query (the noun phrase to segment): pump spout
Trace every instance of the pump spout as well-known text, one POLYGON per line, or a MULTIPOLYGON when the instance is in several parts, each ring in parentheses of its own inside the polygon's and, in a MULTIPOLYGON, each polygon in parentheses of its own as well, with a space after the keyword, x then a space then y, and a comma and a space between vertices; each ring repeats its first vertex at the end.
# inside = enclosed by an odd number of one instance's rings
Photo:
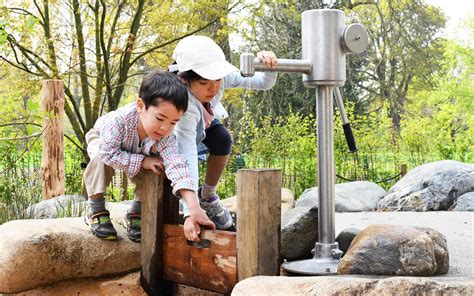
POLYGON ((240 57, 240 71, 242 76, 245 77, 251 77, 254 75, 255 71, 255 62, 254 64, 255 57, 253 54, 249 53, 242 53, 240 57))
POLYGON ((240 69, 242 77, 250 77, 254 75, 255 71, 270 72, 294 72, 307 74, 311 73, 312 69, 312 63, 308 60, 282 59, 277 59, 277 65, 273 68, 269 68, 257 58, 251 53, 243 53, 240 57, 240 69))

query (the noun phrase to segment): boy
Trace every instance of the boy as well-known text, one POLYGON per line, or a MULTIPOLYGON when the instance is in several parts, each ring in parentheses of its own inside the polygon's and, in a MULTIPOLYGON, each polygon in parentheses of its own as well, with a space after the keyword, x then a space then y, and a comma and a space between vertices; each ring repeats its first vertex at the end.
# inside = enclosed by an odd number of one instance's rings
POLYGON ((187 240, 197 241, 201 225, 214 229, 215 225, 211 222, 199 205, 198 200, 194 191, 195 185, 188 173, 186 165, 178 150, 175 140, 172 134, 174 127, 187 109, 188 103, 187 89, 176 76, 170 73, 164 73, 153 71, 144 77, 139 92, 139 97, 136 102, 120 108, 99 118, 94 127, 86 135, 87 149, 90 161, 84 173, 84 179, 89 199, 90 208, 85 217, 85 222, 96 236, 103 239, 112 240, 117 239, 117 233, 110 219, 110 214, 105 207, 104 191, 112 178, 114 169, 124 170, 136 186, 134 200, 125 218, 126 220, 128 237, 133 241, 137 242, 141 241, 141 203, 140 199, 142 187, 142 169, 152 170, 157 175, 164 169, 166 176, 170 179, 174 194, 183 198, 191 208, 191 220, 184 229, 187 240))

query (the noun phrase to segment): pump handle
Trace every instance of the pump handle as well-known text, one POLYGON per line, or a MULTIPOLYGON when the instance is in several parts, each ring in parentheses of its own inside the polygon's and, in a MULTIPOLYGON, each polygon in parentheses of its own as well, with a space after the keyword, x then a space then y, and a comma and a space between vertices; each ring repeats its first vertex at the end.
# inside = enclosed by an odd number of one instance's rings
POLYGON ((347 123, 342 125, 344 132, 344 133, 349 150, 349 152, 353 153, 358 151, 358 149, 356 145, 355 140, 352 129, 350 125, 350 123, 347 123))
POLYGON ((343 103, 342 96, 338 87, 334 87, 334 94, 335 94, 334 98, 339 109, 341 115, 342 121, 342 125, 347 144, 349 148, 349 152, 353 153, 358 151, 358 149, 356 145, 354 136, 349 122, 347 117, 343 103))

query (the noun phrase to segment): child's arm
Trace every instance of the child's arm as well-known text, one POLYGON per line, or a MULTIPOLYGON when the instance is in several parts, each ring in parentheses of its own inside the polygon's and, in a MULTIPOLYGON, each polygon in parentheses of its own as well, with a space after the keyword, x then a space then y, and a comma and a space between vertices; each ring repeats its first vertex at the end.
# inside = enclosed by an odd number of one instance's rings
POLYGON ((179 190, 182 197, 186 202, 189 208, 190 216, 186 218, 184 225, 184 231, 185 237, 189 240, 196 241, 200 241, 199 236, 201 229, 201 225, 211 229, 215 229, 215 225, 208 217, 204 210, 202 210, 197 201, 195 192, 188 190, 179 190))
MULTIPOLYGON (((260 90, 269 90, 275 85, 277 76, 277 72, 257 72, 251 77, 242 77, 237 71, 226 76, 223 80, 224 88, 240 88, 260 90)), ((261 62, 267 65, 268 68, 274 68, 277 63, 277 59, 274 53, 270 51, 260 51, 257 55, 261 62)))
MULTIPOLYGON (((203 125, 202 121, 202 116, 198 107, 193 100, 189 100, 188 109, 184 115, 177 124, 175 128, 176 141, 181 154, 185 160, 189 174, 196 186, 195 191, 198 189, 197 186, 199 180, 198 161, 196 138, 197 138, 197 130, 199 125, 203 125)), ((189 211, 187 203, 183 201, 183 211, 185 216, 189 216, 189 211)))
POLYGON ((165 172, 163 162, 159 157, 150 156, 146 156, 143 160, 142 163, 142 167, 145 169, 150 170, 157 175, 160 175, 165 172))
MULTIPOLYGON (((184 159, 180 153, 173 135, 170 135, 158 141, 156 145, 153 146, 150 152, 153 155, 159 155, 161 158, 165 174, 170 181, 173 188, 173 194, 180 196, 182 189, 194 192, 197 186, 195 182, 189 173, 188 167, 184 159)), ((159 157, 149 157, 155 159, 159 163, 159 157)), ((148 157, 144 159, 148 162, 148 157)), ((159 166, 158 163, 154 167, 159 166)), ((197 203, 197 197, 195 197, 196 201, 197 203)))
MULTIPOLYGON (((199 241, 200 227, 203 226, 215 229, 215 225, 201 208, 195 192, 195 187, 194 182, 188 173, 187 167, 185 162, 181 155, 179 154, 176 142, 173 136, 169 136, 160 140, 154 147, 154 154, 158 153, 162 157, 166 175, 170 179, 174 194, 181 197, 184 201, 183 204, 187 205, 186 210, 191 215, 185 220, 190 220, 185 225, 184 231, 185 235, 188 240, 199 241)), ((147 161, 148 157, 143 161, 147 161)))
POLYGON ((121 170, 126 171, 129 177, 131 178, 139 172, 142 166, 142 162, 146 155, 128 152, 122 149, 122 143, 126 140, 125 137, 130 134, 126 132, 126 124, 124 119, 118 116, 113 119, 108 121, 100 128, 99 157, 103 163, 117 170, 121 170))

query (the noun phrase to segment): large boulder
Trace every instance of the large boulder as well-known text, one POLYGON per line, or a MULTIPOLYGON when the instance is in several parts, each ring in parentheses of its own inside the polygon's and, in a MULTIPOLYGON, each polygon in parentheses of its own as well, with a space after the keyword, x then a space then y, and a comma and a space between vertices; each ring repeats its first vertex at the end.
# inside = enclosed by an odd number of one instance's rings
MULTIPOLYGON (((358 212, 371 211, 376 209, 378 202, 384 197, 386 193, 384 189, 378 185, 374 183, 366 181, 357 181, 339 184, 336 184, 335 189, 335 212, 358 212)), ((318 187, 313 187, 304 191, 297 201, 295 207, 311 207, 316 206, 317 208, 319 204, 318 195, 318 187)))
POLYGON ((315 207, 295 207, 287 212, 282 216, 281 227, 281 258, 289 260, 293 260, 310 257, 312 248, 313 249, 318 238, 318 209, 315 207))
POLYGON ((283 215, 290 210, 295 207, 295 198, 294 194, 291 190, 286 188, 282 188, 281 191, 281 215, 283 215))
POLYGON ((457 200, 455 205, 453 209, 453 211, 474 211, 474 192, 469 192, 460 196, 457 200))
MULTIPOLYGON (((293 192, 289 189, 285 188, 281 188, 281 215, 282 215, 295 206, 295 200, 293 192)), ((237 213, 238 209, 237 208, 237 198, 238 197, 235 196, 228 198, 222 200, 223 205, 232 212, 237 213)))
POLYGON ((27 216, 36 219, 52 218, 63 217, 77 217, 82 216, 85 212, 87 201, 83 196, 79 195, 62 195, 50 199, 44 200, 27 208, 26 211, 29 215, 27 216))
POLYGON ((60 219, 23 220, 10 221, 0 226, 0 293, 14 293, 57 282, 68 279, 91 277, 97 277, 105 275, 121 274, 140 269, 140 245, 129 240, 123 227, 115 225, 118 232, 118 241, 106 241, 93 236, 88 227, 81 218, 62 218, 60 219))
POLYGON ((433 243, 433 249, 436 263, 437 267, 436 271, 434 275, 440 275, 448 273, 449 269, 449 255, 446 237, 438 231, 431 228, 425 227, 421 227, 415 226, 414 228, 421 231, 425 233, 429 236, 433 243))
POLYGON ((435 211, 450 210, 456 202, 458 197, 468 192, 474 191, 474 165, 450 160, 443 160, 418 166, 401 179, 388 191, 386 196, 379 202, 377 208, 384 211, 435 211))
POLYGON ((348 251, 342 259, 338 269, 338 273, 343 274, 384 275, 411 276, 429 276, 447 273, 449 266, 449 259, 447 245, 445 237, 436 230, 425 228, 416 228, 398 225, 379 225, 375 224, 368 227, 363 230, 355 237, 350 246, 348 251))
POLYGON ((306 295, 310 296, 337 295, 365 295, 369 296, 390 295, 474 295, 474 279, 470 277, 446 278, 438 277, 434 278, 404 277, 346 276, 327 276, 305 277, 284 277, 256 276, 240 281, 234 288, 232 292, 232 296, 275 295, 306 295))
POLYGON ((135 272, 117 277, 100 278, 94 279, 89 278, 85 279, 78 279, 63 281, 53 284, 32 289, 21 293, 22 296, 53 295, 123 295, 144 296, 148 295, 142 288, 140 284, 140 272, 135 272))
POLYGON ((345 228, 339 233, 335 239, 335 240, 338 244, 339 249, 345 254, 348 250, 353 240, 360 232, 360 230, 356 228, 345 228))

